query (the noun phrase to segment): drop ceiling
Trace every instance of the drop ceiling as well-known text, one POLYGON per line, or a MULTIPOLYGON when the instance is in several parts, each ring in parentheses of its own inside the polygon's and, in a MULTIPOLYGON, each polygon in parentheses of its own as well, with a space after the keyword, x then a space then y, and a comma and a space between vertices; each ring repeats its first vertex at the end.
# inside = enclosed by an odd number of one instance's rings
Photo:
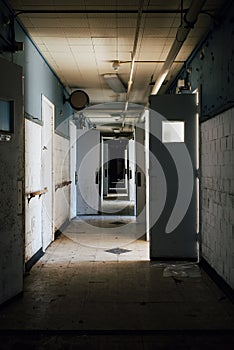
MULTIPOLYGON (((103 75, 116 73, 112 66, 114 60, 120 61, 120 67, 117 73, 123 83, 127 86, 130 74, 132 53, 134 48, 134 41, 136 34, 138 11, 140 1, 132 0, 98 0, 94 1, 88 0, 43 0, 39 1, 19 0, 7 0, 16 13, 20 11, 37 11, 37 13, 20 13, 17 17, 23 25, 42 54, 65 86, 70 91, 77 88, 82 89, 88 94, 92 105, 117 102, 124 102, 126 98, 126 93, 115 93, 106 83, 103 75), (55 13, 43 13, 44 10, 50 11, 55 13)), ((136 61, 133 73, 133 82, 128 102, 144 105, 147 101, 152 87, 151 83, 157 79, 159 72, 175 38, 177 30, 181 22, 181 3, 186 10, 190 5, 192 0, 145 0, 141 17, 135 57, 136 61), (174 10, 170 13, 155 13, 155 10, 174 10)), ((211 26, 212 22, 212 16, 201 13, 195 26, 190 32, 166 78, 166 84, 162 85, 159 93, 163 93, 176 76, 182 67, 184 62, 211 26)), ((224 4, 225 0, 207 0, 203 9, 213 15, 217 13, 224 4)), ((96 116, 95 123, 98 116, 103 118, 107 116, 99 112, 96 116)))

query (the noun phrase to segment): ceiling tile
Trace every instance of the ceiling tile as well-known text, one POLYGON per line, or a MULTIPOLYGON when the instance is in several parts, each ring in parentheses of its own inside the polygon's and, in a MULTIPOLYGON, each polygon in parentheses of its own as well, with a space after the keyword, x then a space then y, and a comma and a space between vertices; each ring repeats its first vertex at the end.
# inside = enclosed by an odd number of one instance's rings
POLYGON ((79 27, 83 28, 87 28, 89 27, 89 23, 87 19, 88 18, 82 18, 66 17, 68 18, 64 17, 58 19, 59 26, 66 28, 79 28, 79 27))
POLYGON ((62 30, 65 36, 68 37, 73 38, 71 37, 78 38, 83 38, 90 37, 90 32, 88 28, 73 27, 67 28, 68 27, 64 28, 63 26, 62 30))
POLYGON ((94 53, 94 49, 93 46, 84 45, 80 46, 76 45, 70 45, 70 48, 72 52, 77 53, 85 53, 87 55, 92 55, 94 53))
POLYGON ((91 38, 86 37, 84 38, 71 38, 67 37, 67 42, 70 44, 68 45, 84 46, 82 45, 86 46, 90 46, 92 45, 92 41, 91 38))
POLYGON ((96 37, 92 37, 92 42, 94 46, 112 46, 117 44, 117 39, 115 38, 104 38, 96 37))
POLYGON ((45 17, 31 17, 31 22, 34 27, 41 28, 58 28, 60 26, 57 18, 45 17))
POLYGON ((29 31, 30 35, 34 36, 47 37, 60 37, 64 36, 63 30, 62 29, 57 27, 58 28, 40 28, 36 27, 38 28, 30 28, 29 31))
POLYGON ((117 29, 115 28, 90 28, 90 33, 92 37, 104 37, 102 38, 109 37, 116 37, 117 33, 117 29))

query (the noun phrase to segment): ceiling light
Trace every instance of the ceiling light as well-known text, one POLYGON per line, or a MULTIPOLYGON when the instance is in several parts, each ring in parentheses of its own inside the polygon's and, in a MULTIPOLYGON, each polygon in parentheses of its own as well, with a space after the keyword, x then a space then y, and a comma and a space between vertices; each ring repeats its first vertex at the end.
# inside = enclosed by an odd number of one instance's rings
POLYGON ((126 88, 122 82, 117 74, 104 74, 104 78, 106 82, 113 91, 119 93, 126 93, 126 88))
POLYGON ((115 71, 117 72, 119 70, 120 66, 120 62, 117 60, 113 61, 113 62, 112 66, 115 71))

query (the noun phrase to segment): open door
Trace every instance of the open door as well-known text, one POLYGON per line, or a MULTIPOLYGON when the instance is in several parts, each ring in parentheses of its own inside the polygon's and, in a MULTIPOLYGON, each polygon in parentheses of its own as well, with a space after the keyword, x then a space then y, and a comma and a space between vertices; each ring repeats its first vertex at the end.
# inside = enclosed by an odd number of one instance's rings
POLYGON ((145 147, 144 143, 145 139, 145 128, 144 123, 140 124, 140 123, 136 125, 135 134, 135 146, 136 168, 136 210, 137 220, 140 222, 144 222, 145 224, 146 218, 146 206, 145 208, 146 202, 146 193, 145 170, 145 147))
POLYGON ((1 202, 0 221, 0 304, 20 293, 23 289, 24 251, 24 174, 24 125, 23 106, 22 83, 22 68, 17 65, 0 58, 0 74, 1 78, 0 91, 0 188, 0 198, 1 202))
POLYGON ((43 123, 42 136, 42 150, 41 163, 42 161, 41 170, 41 187, 47 191, 42 197, 42 246, 44 252, 48 246, 53 240, 54 229, 54 225, 53 220, 54 214, 53 195, 54 191, 53 160, 53 144, 54 122, 54 105, 44 96, 42 96, 42 119, 43 123))
POLYGON ((108 193, 108 143, 103 140, 105 139, 102 139, 102 200, 103 198, 103 197, 107 197, 108 193))
POLYGON ((100 141, 100 131, 94 130, 90 130, 86 131, 78 129, 77 132, 77 180, 78 178, 77 187, 77 215, 91 215, 98 214, 100 209, 100 141))
POLYGON ((70 177, 72 181, 70 187, 70 219, 74 218, 76 215, 76 183, 77 179, 76 168, 76 125, 72 122, 74 121, 69 121, 69 125, 70 143, 70 177))
POLYGON ((128 144, 129 163, 129 200, 134 203, 134 215, 135 213, 135 173, 135 140, 131 139, 128 144))
POLYGON ((198 230, 197 207, 198 142, 198 119, 196 97, 195 93, 190 95, 174 95, 150 96, 150 113, 149 126, 150 134, 149 145, 150 151, 149 184, 150 207, 149 211, 150 221, 150 253, 151 259, 197 259, 197 234, 198 230))

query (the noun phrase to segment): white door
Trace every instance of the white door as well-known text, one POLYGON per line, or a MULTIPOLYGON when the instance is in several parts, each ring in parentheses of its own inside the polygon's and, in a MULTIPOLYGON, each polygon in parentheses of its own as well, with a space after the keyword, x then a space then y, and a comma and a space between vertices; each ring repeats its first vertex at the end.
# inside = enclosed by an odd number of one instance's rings
POLYGON ((69 122, 70 140, 70 176, 72 183, 71 181, 70 192, 70 219, 74 218, 76 215, 76 183, 77 179, 76 168, 76 125, 71 121, 69 122))
POLYGON ((0 216, 0 304, 20 293, 23 289, 24 249, 24 198, 23 194, 24 190, 24 126, 23 108, 22 104, 23 100, 22 89, 22 68, 14 64, 0 58, 0 74, 1 78, 0 91, 0 201, 1 205, 0 216))
POLYGON ((129 195, 129 190, 128 175, 129 167, 128 150, 128 146, 124 151, 124 186, 126 193, 126 195, 129 195))
POLYGON ((130 201, 135 202, 135 141, 133 140, 129 140, 128 149, 129 147, 129 197, 130 201))
POLYGON ((42 96, 42 119, 43 123, 42 136, 42 145, 41 184, 41 188, 48 191, 42 195, 42 248, 44 252, 45 250, 53 239, 53 235, 54 231, 53 226, 53 188, 53 140, 54 118, 54 105, 44 96, 42 96))
POLYGON ((108 193, 108 143, 104 141, 103 142, 103 166, 102 164, 103 170, 103 196, 105 196, 106 197, 108 193))
POLYGON ((146 220, 146 193, 145 170, 145 148, 144 144, 145 136, 144 124, 143 123, 136 125, 135 135, 135 139, 136 171, 136 212, 138 221, 143 222, 147 221, 146 220))
POLYGON ((145 110, 145 171, 146 191, 146 240, 149 241, 150 237, 150 227, 149 208, 150 210, 149 203, 150 198, 149 189, 149 144, 149 111, 147 110, 145 110))
POLYGON ((77 189, 77 215, 89 215, 98 214, 100 209, 100 141, 100 131, 94 130, 90 130, 86 131, 77 129, 77 174, 78 178, 77 189))

